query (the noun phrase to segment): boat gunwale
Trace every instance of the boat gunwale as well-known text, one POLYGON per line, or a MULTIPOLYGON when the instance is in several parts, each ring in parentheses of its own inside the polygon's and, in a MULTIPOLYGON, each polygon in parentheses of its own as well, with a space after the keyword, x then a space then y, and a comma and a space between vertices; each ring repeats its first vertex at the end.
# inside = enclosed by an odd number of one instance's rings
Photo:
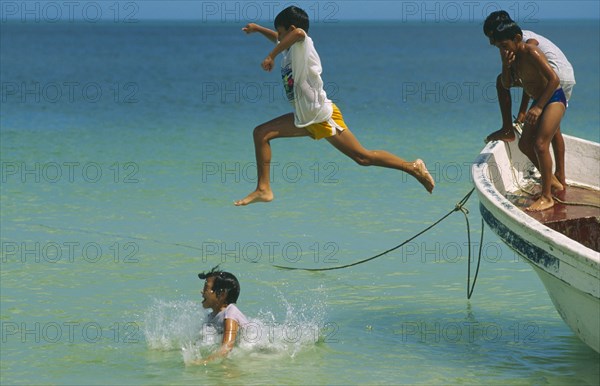
MULTIPOLYGON (((600 268, 600 253, 578 242, 551 228, 525 213, 505 197, 498 189, 495 183, 490 178, 485 167, 492 157, 497 163, 497 151, 506 151, 503 142, 492 142, 487 144, 480 153, 472 167, 472 176, 480 201, 489 210, 493 209, 486 206, 486 202, 496 210, 501 211, 504 217, 511 222, 511 225, 520 227, 535 238, 546 243, 556 249, 560 250, 566 256, 592 268, 596 265, 594 276, 598 277, 600 268)), ((592 146, 600 146, 598 143, 564 135, 565 139, 580 141, 592 146)), ((599 188, 585 184, 576 184, 580 186, 585 186, 599 190, 599 188)))

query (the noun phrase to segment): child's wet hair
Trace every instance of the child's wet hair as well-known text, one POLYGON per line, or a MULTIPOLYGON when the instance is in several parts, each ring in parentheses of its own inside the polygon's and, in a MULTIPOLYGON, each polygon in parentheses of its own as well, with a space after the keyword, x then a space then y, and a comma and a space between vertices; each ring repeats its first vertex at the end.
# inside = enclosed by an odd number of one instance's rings
POLYGON ((295 27, 303 29, 308 34, 309 26, 309 18, 307 13, 302 9, 298 7, 294 6, 289 6, 280 12, 275 18, 274 22, 275 30, 279 27, 284 27, 287 31, 293 24, 295 27))
POLYGON ((515 22, 511 20, 512 21, 506 21, 499 23, 496 27, 492 32, 492 36, 493 40, 497 42, 499 41, 510 40, 514 39, 518 35, 523 35, 521 28, 515 22))
POLYGON ((219 264, 207 272, 198 273, 198 276, 202 281, 214 276, 214 280, 212 290, 218 295, 226 291, 227 295, 225 300, 227 304, 236 303, 240 293, 240 284, 236 277, 231 273, 219 270, 219 264))

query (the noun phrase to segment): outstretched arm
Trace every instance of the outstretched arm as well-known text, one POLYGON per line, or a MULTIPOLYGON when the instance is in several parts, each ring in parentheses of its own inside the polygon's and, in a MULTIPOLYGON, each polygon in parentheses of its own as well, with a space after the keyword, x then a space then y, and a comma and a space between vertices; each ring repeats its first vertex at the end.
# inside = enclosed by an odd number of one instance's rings
POLYGON ((255 32, 259 32, 269 40, 277 44, 277 40, 278 36, 277 32, 267 28, 254 23, 250 23, 241 29, 248 34, 254 33, 255 32))
POLYGON ((274 65, 274 61, 275 57, 285 50, 291 47, 296 42, 304 40, 306 35, 303 30, 299 28, 295 28, 284 37, 276 46, 267 57, 263 60, 262 65, 263 69, 267 71, 271 71, 274 65))

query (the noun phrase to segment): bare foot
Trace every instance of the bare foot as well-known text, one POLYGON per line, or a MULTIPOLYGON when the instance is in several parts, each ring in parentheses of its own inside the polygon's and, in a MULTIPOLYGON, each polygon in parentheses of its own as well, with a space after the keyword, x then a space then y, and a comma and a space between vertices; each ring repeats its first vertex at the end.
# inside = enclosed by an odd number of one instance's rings
POLYGON ((553 175, 552 178, 551 185, 551 189, 554 191, 560 191, 564 190, 564 188, 563 184, 559 181, 557 177, 553 175))
POLYGON ((566 183, 566 179, 564 175, 564 173, 556 172, 554 174, 557 179, 561 184, 564 187, 562 188, 566 188, 567 184, 566 183))
POLYGON ((251 193, 242 200, 234 201, 234 206, 243 206, 254 203, 259 202, 269 202, 273 200, 274 196, 271 190, 265 191, 258 189, 251 193))
POLYGON ((525 210, 528 211, 543 211, 553 207, 554 205, 554 200, 551 198, 547 198, 543 196, 542 196, 530 206, 525 210))
POLYGON ((421 159, 417 159, 417 160, 413 162, 414 175, 421 184, 425 187, 427 191, 431 194, 434 188, 435 184, 433 179, 425 165, 425 164, 421 159))
POLYGON ((561 191, 553 192, 553 199, 558 201, 558 202, 562 201, 566 201, 566 186, 565 184, 565 189, 561 191))
POLYGON ((512 127, 508 128, 510 129, 506 129, 502 128, 498 130, 487 136, 485 140, 483 141, 486 143, 493 141, 502 140, 500 141, 510 142, 514 141, 516 137, 514 131, 512 127))

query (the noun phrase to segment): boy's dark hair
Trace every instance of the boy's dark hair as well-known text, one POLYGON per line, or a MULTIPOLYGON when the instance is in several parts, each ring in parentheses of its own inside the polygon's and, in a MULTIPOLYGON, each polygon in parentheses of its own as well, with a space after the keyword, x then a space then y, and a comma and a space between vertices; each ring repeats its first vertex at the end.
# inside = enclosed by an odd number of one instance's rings
POLYGON ((511 21, 505 21, 498 24, 492 33, 492 37, 494 41, 498 42, 499 41, 510 40, 514 39, 518 35, 524 35, 521 29, 515 22, 511 21))
POLYGON ((227 304, 236 303, 240 293, 240 284, 236 277, 231 273, 219 270, 219 266, 217 265, 207 272, 198 273, 198 277, 203 280, 214 277, 213 287, 212 289, 218 296, 225 291, 228 293, 225 300, 227 304))
POLYGON ((505 22, 514 22, 506 11, 500 10, 501 11, 496 11, 489 14, 487 18, 485 19, 483 27, 483 31, 486 36, 490 36, 500 23, 505 22))
POLYGON ((281 26, 287 30, 292 25, 303 30, 308 34, 309 26, 309 18, 307 13, 302 9, 298 7, 294 6, 289 6, 280 12, 275 18, 274 23, 275 29, 281 26))

